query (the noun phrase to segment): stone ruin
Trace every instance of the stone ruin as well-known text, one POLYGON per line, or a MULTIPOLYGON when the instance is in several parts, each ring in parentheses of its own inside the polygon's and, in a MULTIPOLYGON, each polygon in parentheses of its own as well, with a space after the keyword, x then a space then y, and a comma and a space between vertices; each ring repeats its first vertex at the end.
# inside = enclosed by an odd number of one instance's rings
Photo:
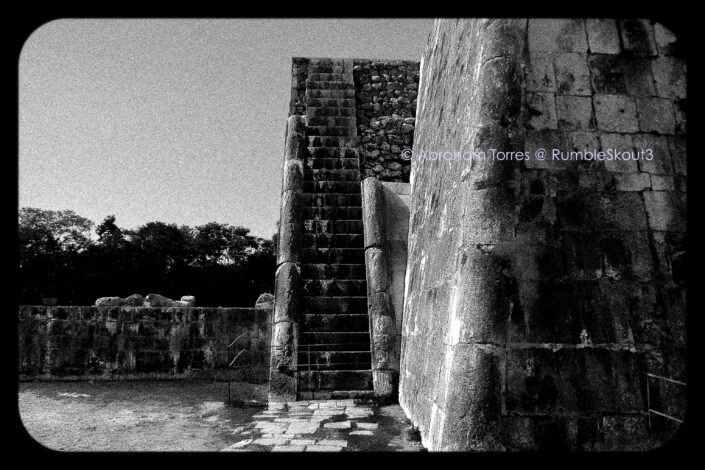
POLYGON ((145 297, 138 294, 132 294, 126 298, 116 297, 102 297, 96 300, 95 306, 121 306, 144 307, 195 307, 195 296, 182 296, 180 300, 174 300, 158 294, 149 294, 145 297))

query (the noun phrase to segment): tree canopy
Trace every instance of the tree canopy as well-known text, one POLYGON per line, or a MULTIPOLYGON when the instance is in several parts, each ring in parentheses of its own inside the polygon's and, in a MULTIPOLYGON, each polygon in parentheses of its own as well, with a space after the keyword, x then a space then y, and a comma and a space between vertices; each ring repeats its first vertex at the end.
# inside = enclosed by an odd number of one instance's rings
POLYGON ((62 305, 92 305, 98 297, 156 293, 177 299, 184 295, 195 295, 199 306, 252 306, 262 292, 272 292, 276 265, 274 243, 270 240, 252 236, 248 228, 213 222, 194 227, 150 221, 134 230, 123 229, 118 226, 114 215, 107 216, 99 225, 68 210, 54 211, 26 207, 19 210, 20 304, 37 304, 47 297, 56 297, 62 305))

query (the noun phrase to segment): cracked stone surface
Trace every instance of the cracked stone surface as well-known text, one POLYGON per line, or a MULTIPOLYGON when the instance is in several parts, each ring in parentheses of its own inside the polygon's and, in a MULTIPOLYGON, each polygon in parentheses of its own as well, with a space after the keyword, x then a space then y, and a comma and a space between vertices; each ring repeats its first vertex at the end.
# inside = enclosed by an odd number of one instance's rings
POLYGON ((222 451, 322 452, 376 451, 424 451, 419 440, 415 437, 403 412, 398 405, 379 407, 352 399, 346 400, 326 400, 291 402, 287 404, 273 403, 267 408, 252 416, 252 421, 233 430, 232 434, 235 442, 222 451))

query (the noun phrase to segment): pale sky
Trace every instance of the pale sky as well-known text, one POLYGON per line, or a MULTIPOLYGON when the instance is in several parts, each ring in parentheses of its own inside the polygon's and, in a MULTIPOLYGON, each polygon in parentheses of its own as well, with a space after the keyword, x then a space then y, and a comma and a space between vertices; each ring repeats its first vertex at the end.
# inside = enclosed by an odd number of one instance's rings
POLYGON ((282 159, 290 95, 292 57, 368 58, 420 60, 433 20, 259 19, 223 20, 68 20, 45 23, 27 39, 19 60, 19 205, 56 210, 69 209, 98 223, 113 213, 119 227, 133 228, 153 220, 194 226, 213 221, 249 227, 256 236, 271 237, 278 217, 282 159))

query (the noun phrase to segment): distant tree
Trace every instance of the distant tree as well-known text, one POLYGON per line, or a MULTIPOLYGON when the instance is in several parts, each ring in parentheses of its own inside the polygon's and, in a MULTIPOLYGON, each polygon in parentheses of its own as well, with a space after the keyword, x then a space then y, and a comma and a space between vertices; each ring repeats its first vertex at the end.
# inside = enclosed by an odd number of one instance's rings
POLYGON ((53 253, 60 251, 78 252, 87 248, 91 242, 90 236, 93 222, 76 214, 72 210, 54 211, 27 207, 19 210, 19 237, 21 253, 26 254, 53 253))
POLYGON ((116 248, 124 246, 125 242, 125 238, 122 230, 115 223, 116 219, 115 215, 110 215, 103 220, 103 222, 96 227, 96 233, 101 244, 108 247, 116 248))
POLYGON ((64 297, 64 301, 74 297, 76 286, 69 285, 69 279, 76 270, 82 256, 91 244, 91 231, 93 223, 69 210, 55 211, 26 207, 19 210, 18 224, 19 258, 21 280, 20 297, 31 297, 36 302, 40 302, 42 297, 64 297))
POLYGON ((111 295, 125 296, 134 293, 158 293, 174 298, 184 295, 195 295, 200 306, 252 306, 260 293, 273 291, 276 260, 273 241, 252 236, 248 228, 213 222, 192 228, 186 225, 178 226, 161 222, 151 222, 132 230, 119 228, 114 215, 107 216, 95 229, 95 237, 91 236, 92 222, 70 211, 48 211, 32 208, 22 208, 19 215, 20 268, 22 283, 20 298, 21 303, 39 303, 43 297, 56 297, 64 304, 91 304, 99 297, 111 295))
POLYGON ((164 267, 167 271, 180 263, 187 263, 193 255, 193 247, 188 233, 174 224, 168 224, 161 222, 150 222, 140 227, 135 231, 128 231, 128 236, 149 262, 164 267))

